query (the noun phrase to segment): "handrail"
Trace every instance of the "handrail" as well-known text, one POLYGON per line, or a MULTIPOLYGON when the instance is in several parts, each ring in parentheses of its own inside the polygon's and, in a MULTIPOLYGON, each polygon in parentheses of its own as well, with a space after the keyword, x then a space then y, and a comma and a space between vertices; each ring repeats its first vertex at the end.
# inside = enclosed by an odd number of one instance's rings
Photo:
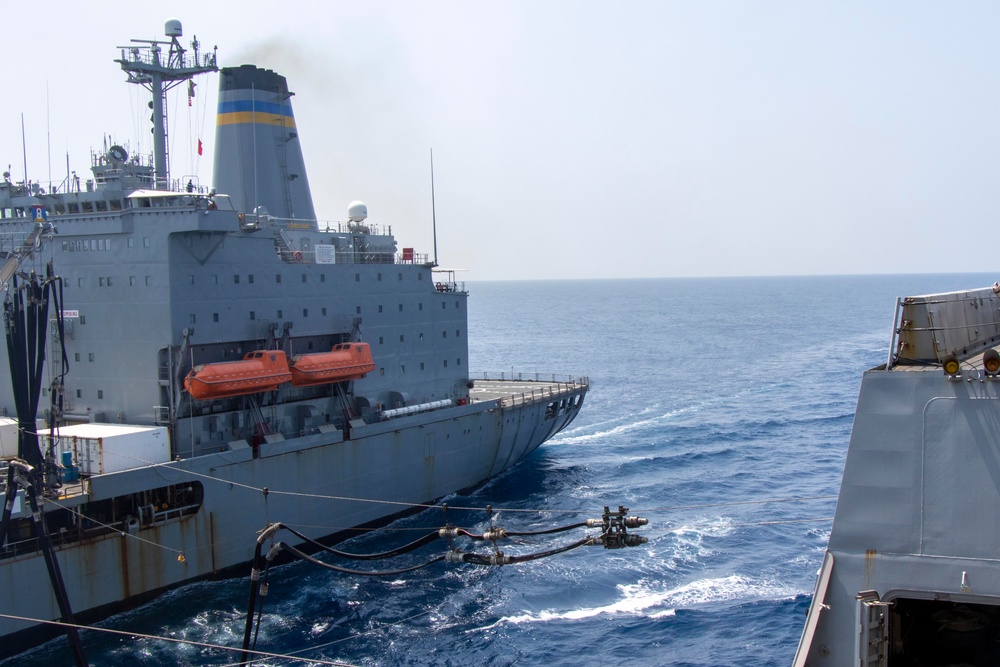
POLYGON ((508 381, 526 383, 537 383, 542 386, 530 390, 513 393, 496 399, 501 407, 539 403, 573 396, 589 389, 589 377, 576 378, 570 377, 565 380, 556 380, 554 374, 552 380, 540 379, 540 374, 535 373, 536 378, 525 378, 524 374, 518 373, 518 379, 514 378, 512 373, 510 378, 506 378, 504 373, 500 373, 501 377, 490 379, 484 372, 484 378, 476 381, 491 382, 504 382, 508 381))

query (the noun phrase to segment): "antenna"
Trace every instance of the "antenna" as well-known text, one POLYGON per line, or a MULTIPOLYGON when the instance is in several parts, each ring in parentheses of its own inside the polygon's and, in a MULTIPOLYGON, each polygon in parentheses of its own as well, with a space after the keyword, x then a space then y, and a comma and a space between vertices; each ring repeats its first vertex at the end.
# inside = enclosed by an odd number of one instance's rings
POLYGON ((28 181, 27 174, 26 151, 25 138, 24 113, 22 111, 21 116, 21 123, 22 145, 22 155, 24 175, 24 183, 26 186, 28 181))
POLYGON ((51 141, 50 118, 49 82, 46 79, 46 122, 48 169, 48 186, 51 191, 52 189, 52 172, 51 141))
POLYGON ((259 213, 258 209, 259 205, 258 188, 257 150, 256 135, 257 137, 256 114, 255 85, 251 82, 251 122, 253 143, 252 148, 253 153, 254 183, 253 202, 255 215, 259 213))
POLYGON ((433 150, 431 147, 430 152, 431 187, 432 201, 432 219, 433 237, 434 259, 434 266, 438 266, 437 242, 436 231, 436 210, 435 199, 434 180, 433 157, 433 150))

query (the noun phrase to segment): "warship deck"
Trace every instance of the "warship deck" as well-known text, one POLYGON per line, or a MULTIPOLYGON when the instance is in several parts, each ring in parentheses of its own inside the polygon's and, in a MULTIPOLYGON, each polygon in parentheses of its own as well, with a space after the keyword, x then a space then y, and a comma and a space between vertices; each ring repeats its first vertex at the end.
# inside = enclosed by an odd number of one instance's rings
POLYGON ((470 389, 470 402, 477 402, 499 400, 502 406, 553 400, 562 398, 589 386, 589 378, 569 378, 558 380, 553 376, 543 379, 543 374, 501 374, 497 377, 492 378, 487 375, 473 380, 475 386, 470 389))

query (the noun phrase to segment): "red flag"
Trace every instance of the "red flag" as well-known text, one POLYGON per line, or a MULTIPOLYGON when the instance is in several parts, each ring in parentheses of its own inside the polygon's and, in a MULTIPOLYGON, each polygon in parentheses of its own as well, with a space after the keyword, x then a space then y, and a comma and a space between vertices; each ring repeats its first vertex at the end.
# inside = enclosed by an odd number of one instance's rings
POLYGON ((202 142, 199 138, 197 148, 198 155, 202 155, 203 153, 203 147, 202 142))

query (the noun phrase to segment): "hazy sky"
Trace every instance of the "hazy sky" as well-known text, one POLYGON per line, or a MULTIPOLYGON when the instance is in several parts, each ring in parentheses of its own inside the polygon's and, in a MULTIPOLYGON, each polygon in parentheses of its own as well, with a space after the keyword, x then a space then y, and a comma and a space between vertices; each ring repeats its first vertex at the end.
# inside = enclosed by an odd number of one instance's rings
MULTIPOLYGON (((20 117, 24 116, 29 179, 62 181, 68 152, 72 170, 88 174, 90 148, 101 149, 104 135, 147 153, 150 144, 145 90, 128 85, 115 59, 130 38, 161 39, 166 18, 182 20, 185 46, 195 34, 205 49, 217 45, 220 65, 258 64, 287 76, 318 216, 343 221, 350 200, 366 201, 372 221, 392 225, 400 245, 432 253, 429 151, 434 150, 440 264, 470 269, 464 279, 574 278, 990 271, 998 267, 991 249, 1000 211, 1000 2, 765 2, 413 1, 68 2, 48 0, 41 11, 25 2, 4 3, 4 92, 0 106, 0 160, 16 181, 24 178, 20 117)), ((200 77, 196 104, 189 108, 183 93, 170 98, 172 175, 193 174, 210 183, 217 74, 200 77), (206 146, 200 162, 193 149, 199 136, 206 146)))

